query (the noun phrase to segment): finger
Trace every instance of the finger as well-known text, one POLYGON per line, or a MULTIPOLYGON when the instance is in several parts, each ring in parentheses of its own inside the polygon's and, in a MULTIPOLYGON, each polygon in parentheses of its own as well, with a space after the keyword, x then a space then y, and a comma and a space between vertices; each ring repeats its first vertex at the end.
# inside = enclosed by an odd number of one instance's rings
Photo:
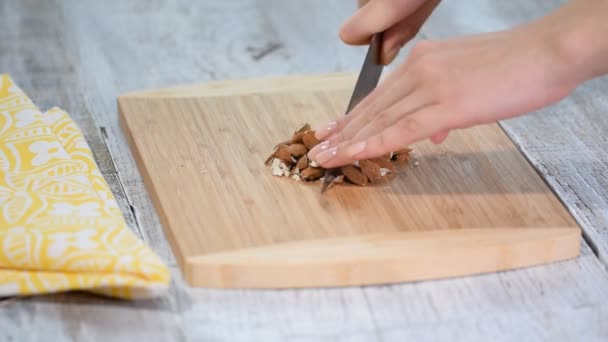
POLYGON ((380 156, 387 153, 401 149, 403 147, 431 137, 452 127, 451 117, 439 105, 435 105, 422 108, 411 115, 405 117, 397 123, 378 134, 358 143, 353 143, 345 148, 351 151, 351 158, 358 159, 366 159, 380 156), (356 144, 360 144, 357 148, 353 148, 356 144))
POLYGON ((389 127, 394 125, 404 117, 422 109, 424 107, 431 105, 431 99, 428 94, 419 90, 416 90, 410 95, 393 104, 387 109, 382 112, 372 115, 372 120, 368 122, 365 126, 356 132, 356 134, 349 140, 356 141, 361 141, 380 133, 389 127))
MULTIPOLYGON (((328 139, 331 145, 335 145, 343 141, 352 139, 366 126, 371 122, 386 119, 395 112, 395 109, 389 110, 392 106, 403 101, 415 92, 416 86, 413 80, 405 75, 393 83, 393 86, 378 95, 375 100, 366 107, 362 109, 362 113, 349 122, 341 131, 333 135, 328 139)), ((418 100, 418 96, 414 98, 418 100)))
POLYGON ((401 48, 417 35, 422 26, 440 2, 440 0, 428 0, 411 15, 387 29, 383 37, 383 41, 381 58, 381 62, 386 65, 390 64, 395 59, 401 48))
MULTIPOLYGON (((410 54, 404 62, 395 70, 391 73, 382 81, 378 87, 362 100, 359 104, 354 107, 348 115, 343 116, 332 122, 314 127, 316 138, 321 141, 330 139, 334 135, 339 133, 360 116, 373 110, 373 106, 378 106, 378 98, 387 95, 388 90, 395 86, 395 83, 407 77, 407 72, 412 64, 418 60, 423 55, 419 54, 410 54)), ((385 99, 391 103, 397 100, 385 99)), ((407 94, 404 93, 400 95, 402 97, 407 94)))
POLYGON ((375 33, 384 31, 416 11, 426 0, 411 0, 407 1, 401 0, 373 0, 361 7, 342 27, 340 31, 340 37, 345 43, 353 45, 360 45, 368 43, 371 36, 375 33))
POLYGON ((449 133, 449 130, 446 130, 432 136, 430 139, 434 144, 440 144, 444 142, 447 137, 449 133))
POLYGON ((450 128, 449 116, 446 116, 440 105, 432 105, 424 108, 402 119, 394 125, 390 127, 378 134, 361 141, 346 141, 338 146, 329 149, 318 155, 315 161, 325 168, 331 168, 353 163, 357 160, 376 158, 411 144, 430 137, 443 131, 450 128))
POLYGON ((378 87, 367 96, 358 104, 354 107, 348 115, 345 115, 334 121, 314 127, 315 132, 315 137, 319 140, 323 141, 328 139, 342 131, 346 127, 354 120, 361 115, 370 111, 370 106, 375 104, 379 97, 384 96, 388 90, 394 86, 394 83, 403 78, 403 74, 408 67, 409 61, 406 62, 390 74, 380 83, 378 87))

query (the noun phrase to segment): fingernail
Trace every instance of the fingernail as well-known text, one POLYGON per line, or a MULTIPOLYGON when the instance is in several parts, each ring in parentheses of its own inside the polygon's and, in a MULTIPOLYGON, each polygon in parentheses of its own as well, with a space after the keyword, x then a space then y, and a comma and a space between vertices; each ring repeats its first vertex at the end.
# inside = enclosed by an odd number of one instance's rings
POLYGON ((312 129, 315 131, 315 137, 319 140, 323 140, 337 130, 337 123, 338 122, 334 121, 323 126, 312 129))
POLYGON ((332 147, 318 154, 314 159, 317 163, 322 165, 329 161, 336 156, 337 151, 337 147, 332 147))
POLYGON ((316 146, 308 152, 308 155, 309 159, 313 159, 314 160, 317 155, 325 150, 330 146, 330 142, 328 141, 324 141, 316 146))
POLYGON ((348 146, 346 150, 346 154, 351 157, 355 157, 365 150, 366 146, 367 145, 365 141, 348 146))

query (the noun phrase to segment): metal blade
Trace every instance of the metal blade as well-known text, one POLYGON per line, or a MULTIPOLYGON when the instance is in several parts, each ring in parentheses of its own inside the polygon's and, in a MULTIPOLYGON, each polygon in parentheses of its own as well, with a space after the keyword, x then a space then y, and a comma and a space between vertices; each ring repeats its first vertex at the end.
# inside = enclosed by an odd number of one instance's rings
MULTIPOLYGON (((380 57, 383 33, 381 32, 372 36, 370 44, 361 70, 352 95, 346 110, 345 115, 349 114, 352 109, 363 99, 375 89, 378 83, 384 67, 380 61, 380 57)), ((331 184, 335 181, 338 174, 338 169, 335 168, 326 170, 321 188, 321 194, 328 190, 331 184)))
POLYGON ((334 170, 326 170, 321 188, 321 193, 323 193, 328 190, 329 186, 334 183, 335 180, 337 176, 337 169, 332 169, 334 170))
POLYGON ((364 98, 375 89, 378 83, 384 67, 380 61, 380 57, 382 42, 382 33, 379 33, 372 36, 368 51, 365 59, 352 95, 345 114, 347 114, 364 98))

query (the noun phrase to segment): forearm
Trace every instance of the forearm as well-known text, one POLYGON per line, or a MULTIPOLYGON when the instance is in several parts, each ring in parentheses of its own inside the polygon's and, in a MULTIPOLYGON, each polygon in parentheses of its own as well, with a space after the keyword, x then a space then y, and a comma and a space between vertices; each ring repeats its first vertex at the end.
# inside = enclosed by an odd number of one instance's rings
POLYGON ((577 81, 582 82, 608 73, 608 0, 573 0, 537 22, 546 30, 550 30, 549 34, 555 39, 555 47, 560 50, 559 54, 564 61, 570 77, 581 78, 577 81))

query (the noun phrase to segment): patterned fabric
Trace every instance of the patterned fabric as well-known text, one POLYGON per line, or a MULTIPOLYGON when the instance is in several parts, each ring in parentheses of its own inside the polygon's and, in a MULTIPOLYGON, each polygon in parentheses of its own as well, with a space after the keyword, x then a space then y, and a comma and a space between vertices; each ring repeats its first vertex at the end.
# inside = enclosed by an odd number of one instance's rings
POLYGON ((168 270, 158 257, 129 230, 108 186, 97 167, 90 150, 79 129, 65 112, 56 107, 43 114, 7 75, 0 75, 0 296, 29 295, 72 290, 85 290, 109 296, 131 299, 158 296, 167 290, 170 278, 168 270))

